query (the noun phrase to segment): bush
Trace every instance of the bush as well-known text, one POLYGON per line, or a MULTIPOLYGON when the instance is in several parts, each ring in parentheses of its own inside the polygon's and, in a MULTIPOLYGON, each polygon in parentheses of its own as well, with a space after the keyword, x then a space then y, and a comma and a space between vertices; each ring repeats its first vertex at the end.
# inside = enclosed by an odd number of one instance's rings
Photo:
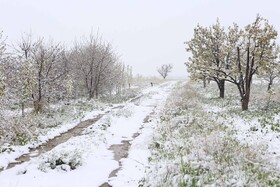
POLYGON ((48 153, 41 157, 42 162, 41 163, 38 168, 39 169, 42 171, 47 172, 48 169, 54 169, 66 171, 74 170, 78 167, 82 165, 82 157, 81 152, 77 151, 79 150, 70 151, 72 150, 66 151, 67 150, 63 150, 58 152, 57 151, 53 151, 50 153, 48 153))

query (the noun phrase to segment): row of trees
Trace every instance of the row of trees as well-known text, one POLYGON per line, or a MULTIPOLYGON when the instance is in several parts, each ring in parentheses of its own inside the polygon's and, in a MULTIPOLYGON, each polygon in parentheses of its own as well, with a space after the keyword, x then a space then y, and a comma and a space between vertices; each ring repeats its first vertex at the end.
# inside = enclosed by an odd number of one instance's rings
POLYGON ((62 44, 51 41, 47 41, 42 38, 34 40, 31 35, 24 35, 21 40, 16 46, 12 46, 7 50, 5 39, 1 32, 0 39, 0 61, 1 65, 0 74, 0 97, 2 101, 6 101, 9 105, 14 104, 20 104, 22 109, 22 116, 27 105, 32 105, 36 113, 41 112, 46 104, 67 98, 72 98, 87 97, 90 99, 97 98, 101 95, 105 95, 120 94, 123 88, 127 87, 131 80, 132 74, 132 68, 124 65, 110 43, 105 41, 99 36, 90 35, 89 37, 76 42, 73 48, 67 50, 62 44))
POLYGON ((274 28, 267 20, 258 15, 253 23, 241 28, 235 23, 226 29, 219 23, 219 19, 215 24, 208 27, 203 27, 199 25, 194 29, 194 34, 193 38, 185 43, 187 45, 186 50, 192 53, 192 55, 186 65, 190 74, 193 79, 198 79, 211 80, 216 82, 220 92, 220 97, 224 99, 225 87, 225 82, 227 81, 236 85, 239 91, 242 105, 242 110, 247 110, 249 104, 251 88, 254 75, 262 76, 269 80, 268 89, 270 89, 274 79, 279 75, 279 48, 276 44, 277 31, 274 28))

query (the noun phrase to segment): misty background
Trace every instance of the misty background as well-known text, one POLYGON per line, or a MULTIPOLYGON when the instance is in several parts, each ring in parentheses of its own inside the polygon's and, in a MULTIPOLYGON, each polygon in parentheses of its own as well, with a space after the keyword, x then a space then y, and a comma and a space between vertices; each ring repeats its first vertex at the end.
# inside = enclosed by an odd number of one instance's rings
POLYGON ((173 64, 174 68, 170 76, 183 78, 187 76, 187 72, 184 63, 187 61, 188 55, 185 50, 184 42, 190 39, 193 34, 193 28, 198 24, 205 26, 215 23, 216 19, 219 17, 221 24, 228 27, 232 22, 238 23, 241 27, 253 21, 258 13, 269 20, 276 28, 279 32, 279 19, 280 15, 279 8, 279 2, 275 0, 262 1, 258 0, 248 0, 244 1, 240 0, 195 0, 191 1, 183 0, 155 0, 151 1, 147 0, 121 0, 117 1, 113 0, 81 0, 77 1, 71 0, 0 0, 0 28, 8 38, 7 39, 8 44, 15 44, 20 40, 21 36, 24 32, 31 33, 36 37, 40 37, 51 38, 56 41, 64 43, 68 47, 83 36, 87 36, 91 33, 98 33, 102 35, 104 40, 112 43, 124 63, 133 67, 133 73, 149 76, 154 75, 159 76, 156 70, 161 64, 173 64))

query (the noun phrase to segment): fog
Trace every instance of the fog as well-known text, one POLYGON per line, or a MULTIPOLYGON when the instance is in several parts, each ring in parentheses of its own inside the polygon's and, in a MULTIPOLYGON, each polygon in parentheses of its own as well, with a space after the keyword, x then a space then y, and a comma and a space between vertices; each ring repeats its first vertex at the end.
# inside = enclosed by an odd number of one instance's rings
POLYGON ((104 40, 111 42, 124 63, 132 66, 134 74, 151 75, 159 76, 156 70, 161 64, 173 64, 174 68, 171 75, 173 77, 186 77, 187 73, 184 63, 187 61, 188 55, 185 50, 184 42, 188 40, 192 37, 194 27, 199 23, 200 25, 207 26, 215 22, 218 17, 223 25, 228 26, 233 22, 243 26, 252 22, 258 13, 269 20, 276 28, 279 32, 279 20, 280 14, 278 1, 272 1, 248 0, 244 1, 238 0, 175 0, 171 1, 163 0, 155 0, 151 1, 147 0, 106 0, 102 1, 92 0, 80 0, 78 1, 70 0, 0 0, 1 4, 0 9, 0 29, 3 30, 9 44, 14 44, 20 40, 22 33, 26 32, 30 32, 36 37, 52 38, 56 41, 61 42, 70 47, 75 40, 79 40, 83 36, 88 36, 91 32, 101 34, 104 40))

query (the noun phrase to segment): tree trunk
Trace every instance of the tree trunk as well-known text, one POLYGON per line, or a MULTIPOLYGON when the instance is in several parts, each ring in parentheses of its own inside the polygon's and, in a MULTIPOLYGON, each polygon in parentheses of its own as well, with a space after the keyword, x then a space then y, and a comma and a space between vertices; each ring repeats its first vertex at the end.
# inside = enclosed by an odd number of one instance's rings
POLYGON ((250 97, 243 97, 242 102, 242 110, 244 111, 248 110, 249 98, 250 97))
POLYGON ((206 77, 203 77, 203 88, 206 88, 206 77))
POLYGON ((93 99, 95 95, 95 91, 93 90, 91 90, 88 92, 89 96, 88 100, 89 100, 93 99))
MULTIPOLYGON (((34 101, 34 110, 36 114, 37 114, 42 111, 43 107, 43 101, 42 103, 43 98, 42 93, 42 86, 43 88, 42 81, 42 76, 43 62, 41 62, 40 67, 38 74, 38 99, 34 101)), ((33 98, 34 100, 34 97, 33 98)))
POLYGON ((24 102, 22 102, 21 105, 22 117, 25 117, 24 110, 25 109, 24 102))
POLYGON ((223 80, 215 79, 214 81, 216 82, 219 89, 219 96, 220 98, 224 98, 225 94, 225 80, 223 80))
POLYGON ((246 92, 243 97, 242 100, 242 109, 243 111, 248 110, 249 101, 250 97, 250 86, 246 91, 246 92))
POLYGON ((91 100, 93 98, 93 94, 91 93, 90 92, 88 100, 91 100))
POLYGON ((99 96, 98 89, 96 86, 94 97, 96 99, 98 99, 99 96))
POLYGON ((267 91, 270 91, 272 84, 270 82, 268 85, 267 91))
POLYGON ((219 84, 220 98, 224 98, 225 92, 225 80, 220 80, 219 84))
POLYGON ((270 91, 271 88, 273 83, 273 80, 270 78, 268 86, 267 91, 270 91))
POLYGON ((41 112, 42 112, 43 108, 43 101, 40 99, 36 100, 38 101, 34 101, 34 112, 37 114, 41 112))

